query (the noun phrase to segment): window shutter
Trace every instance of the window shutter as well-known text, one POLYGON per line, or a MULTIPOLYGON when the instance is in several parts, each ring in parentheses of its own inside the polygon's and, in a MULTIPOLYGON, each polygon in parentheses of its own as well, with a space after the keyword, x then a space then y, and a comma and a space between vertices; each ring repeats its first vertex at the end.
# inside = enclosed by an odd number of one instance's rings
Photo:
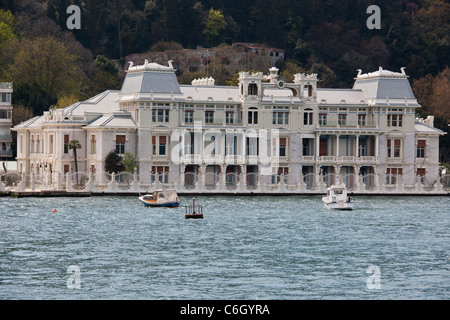
POLYGON ((125 143, 125 135, 117 135, 116 138, 116 143, 125 143))

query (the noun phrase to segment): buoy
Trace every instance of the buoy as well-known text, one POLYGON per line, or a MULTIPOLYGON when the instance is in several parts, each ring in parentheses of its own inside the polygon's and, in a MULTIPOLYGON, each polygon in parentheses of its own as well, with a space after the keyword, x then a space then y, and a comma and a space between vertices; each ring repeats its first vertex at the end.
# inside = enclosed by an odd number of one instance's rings
POLYGON ((54 208, 52 212, 57 212, 56 208, 55 210, 54 208))
POLYGON ((198 204, 196 209, 195 202, 195 198, 192 198, 193 202, 192 207, 188 206, 186 206, 186 210, 185 217, 187 219, 193 218, 194 219, 203 219, 202 206, 198 204))

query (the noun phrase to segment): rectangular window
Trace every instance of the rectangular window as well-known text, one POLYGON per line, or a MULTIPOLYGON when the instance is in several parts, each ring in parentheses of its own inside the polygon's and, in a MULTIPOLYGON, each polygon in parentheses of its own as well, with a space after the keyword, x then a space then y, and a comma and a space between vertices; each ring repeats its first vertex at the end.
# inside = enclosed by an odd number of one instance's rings
POLYGON ((165 123, 169 122, 169 110, 167 109, 153 109, 152 112, 152 122, 157 123, 165 123))
POLYGON ((313 111, 310 109, 306 109, 304 112, 304 125, 313 125, 313 111))
POLYGON ((272 175, 272 183, 275 184, 279 183, 281 179, 282 175, 284 178, 284 183, 287 183, 287 179, 289 172, 289 168, 287 167, 279 167, 276 175, 272 175))
POLYGON ((416 157, 419 158, 425 158, 425 152, 426 140, 418 140, 417 145, 417 150, 416 157))
POLYGON ((117 135, 116 138, 116 152, 121 155, 125 153, 125 146, 126 136, 124 135, 117 135))
POLYGON ((54 147, 53 141, 54 143, 53 139, 53 135, 50 135, 49 138, 49 154, 53 154, 54 153, 53 150, 53 145, 54 147))
POLYGON ((30 149, 30 153, 34 153, 35 152, 34 147, 35 146, 34 141, 35 143, 34 139, 34 135, 31 135, 31 140, 30 149))
POLYGON ((305 156, 310 156, 311 154, 311 146, 310 139, 305 139, 305 137, 302 141, 303 150, 302 151, 302 155, 305 156))
POLYGON ((233 124, 234 122, 234 112, 227 111, 225 114, 226 118, 226 124, 233 124))
POLYGON ((184 154, 189 155, 193 155, 194 153, 194 137, 195 137, 193 132, 189 132, 191 133, 186 134, 185 138, 184 149, 184 154))
POLYGON ((64 165, 64 173, 68 173, 70 169, 69 165, 64 165))
POLYGON ((387 168, 386 171, 386 184, 388 184, 392 185, 397 183, 397 177, 400 175, 402 175, 402 168, 387 168))
MULTIPOLYGON (((170 166, 152 166, 151 169, 151 173, 154 175, 158 174, 158 176, 159 182, 164 183, 168 183, 169 167, 170 166)), ((154 182, 154 176, 152 179, 152 182, 154 182)))
POLYGON ((368 155, 367 154, 367 152, 366 139, 359 139, 359 144, 358 149, 359 155, 360 157, 368 155))
POLYGON ((206 111, 205 114, 205 123, 213 123, 214 119, 214 112, 212 111, 206 111))
POLYGON ((246 139, 247 151, 247 155, 259 155, 259 138, 254 137, 247 137, 246 139))
POLYGON ((64 135, 64 152, 66 155, 69 151, 69 135, 64 135))
POLYGON ((338 125, 342 126, 346 126, 347 124, 347 114, 339 114, 338 117, 338 125))
POLYGON ((387 142, 387 157, 390 158, 400 158, 401 156, 401 139, 388 139, 387 142))
POLYGON ((159 155, 166 155, 166 136, 159 136, 159 155))
POLYGON ((289 121, 289 112, 275 111, 273 113, 273 124, 283 125, 283 124, 287 125, 289 121))
POLYGON ((96 154, 96 137, 95 135, 91 135, 91 154, 96 154))
POLYGON ((403 123, 403 115, 399 114, 388 114, 387 117, 387 126, 390 127, 402 127, 403 123))
POLYGON ((194 111, 185 111, 185 123, 192 123, 193 121, 193 117, 194 111))
POLYGON ((287 153, 286 151, 287 147, 287 138, 280 138, 279 143, 279 156, 282 157, 286 157, 287 153))
POLYGON ((358 125, 361 126, 366 126, 366 114, 359 114, 358 117, 358 125))
POLYGON ((166 136, 158 136, 154 135, 156 136, 152 136, 152 155, 157 156, 163 156, 167 155, 168 145, 167 146, 168 141, 168 137, 166 136))
POLYGON ((319 114, 319 125, 324 126, 328 125, 327 124, 327 114, 319 114))
POLYGON ((394 153, 393 157, 396 158, 400 158, 401 154, 401 139, 394 139, 394 153))
POLYGON ((7 103, 11 102, 11 94, 9 93, 2 93, 2 98, 1 102, 5 102, 7 103))
POLYGON ((258 112, 255 108, 255 110, 251 110, 251 108, 248 112, 248 124, 252 124, 254 125, 258 124, 258 112))

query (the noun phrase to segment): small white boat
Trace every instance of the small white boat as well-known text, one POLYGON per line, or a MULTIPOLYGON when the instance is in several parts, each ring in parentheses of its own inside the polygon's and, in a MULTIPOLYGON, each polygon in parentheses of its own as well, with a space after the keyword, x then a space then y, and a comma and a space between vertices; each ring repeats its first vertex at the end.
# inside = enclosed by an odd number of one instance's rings
POLYGON ((152 194, 147 194, 139 197, 139 200, 147 206, 156 207, 178 207, 180 204, 180 200, 175 190, 157 190, 152 194))
POLYGON ((327 209, 348 210, 353 210, 353 201, 352 197, 347 195, 347 189, 344 183, 340 185, 333 185, 327 188, 327 195, 322 198, 323 203, 327 209))

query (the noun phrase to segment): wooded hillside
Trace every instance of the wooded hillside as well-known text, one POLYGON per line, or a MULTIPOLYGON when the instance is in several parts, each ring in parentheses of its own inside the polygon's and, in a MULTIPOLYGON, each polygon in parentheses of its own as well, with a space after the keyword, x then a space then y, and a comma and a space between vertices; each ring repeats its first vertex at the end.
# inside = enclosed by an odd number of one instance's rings
MULTIPOLYGON (((448 96, 450 91, 450 72, 448 68, 450 53, 450 4, 443 0, 258 0, 251 1, 229 0, 12 0, 0 0, 0 81, 14 81, 13 103, 30 109, 36 115, 52 106, 66 106, 78 100, 85 99, 107 89, 120 89, 122 77, 113 61, 125 64, 124 56, 173 47, 186 48, 209 47, 237 42, 263 43, 286 51, 286 61, 279 66, 281 72, 286 69, 318 72, 324 87, 351 87, 357 68, 370 73, 380 66, 394 72, 405 66, 416 96, 423 107, 419 112, 423 116, 432 113, 437 117, 436 124, 448 132, 450 109, 448 96), (65 12, 71 3, 81 7, 81 30, 68 30, 66 23, 70 15, 65 12), (381 8, 381 29, 368 29, 366 23, 370 14, 365 12, 373 3, 381 8)), ((443 160, 450 161, 448 134, 443 139, 443 160)))

